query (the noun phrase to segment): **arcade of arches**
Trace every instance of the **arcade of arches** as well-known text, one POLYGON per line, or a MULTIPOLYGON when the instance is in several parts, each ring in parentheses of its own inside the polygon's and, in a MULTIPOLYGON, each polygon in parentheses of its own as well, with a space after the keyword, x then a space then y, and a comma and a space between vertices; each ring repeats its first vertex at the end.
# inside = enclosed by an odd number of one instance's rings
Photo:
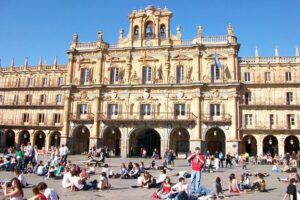
POLYGON ((206 150, 209 151, 210 154, 215 154, 213 153, 218 152, 222 151, 223 153, 226 152, 225 144, 226 138, 224 133, 221 129, 217 128, 212 128, 208 130, 205 137, 206 145, 206 150))

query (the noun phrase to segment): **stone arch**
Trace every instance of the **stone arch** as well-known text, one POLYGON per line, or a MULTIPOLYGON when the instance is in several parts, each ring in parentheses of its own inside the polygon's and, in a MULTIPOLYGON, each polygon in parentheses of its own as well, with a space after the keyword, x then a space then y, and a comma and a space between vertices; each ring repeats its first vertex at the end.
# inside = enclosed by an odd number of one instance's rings
POLYGON ((75 127, 72 133, 73 142, 72 147, 72 152, 75 154, 87 153, 89 150, 89 141, 91 133, 89 128, 83 125, 78 125, 80 126, 75 127))
POLYGON ((23 130, 19 132, 18 143, 20 145, 27 145, 28 142, 30 142, 30 134, 28 130, 23 130))
POLYGON ((205 134, 206 148, 207 153, 212 154, 214 154, 221 151, 224 153, 226 152, 226 144, 225 146, 226 137, 225 132, 219 127, 213 127, 209 129, 208 129, 205 134))
POLYGON ((61 133, 58 131, 53 131, 49 134, 48 141, 48 148, 49 150, 52 146, 54 147, 59 148, 60 144, 61 137, 61 133))
POLYGON ((46 134, 42 131, 36 131, 33 135, 33 145, 36 145, 38 149, 43 149, 41 148, 45 147, 46 141, 46 134))
POLYGON ((263 153, 266 154, 271 154, 273 157, 276 153, 278 156, 278 140, 276 136, 272 135, 268 135, 264 137, 263 142, 263 153))
POLYGON ((170 135, 169 141, 170 141, 169 145, 169 149, 171 149, 178 153, 187 153, 190 149, 189 143, 190 139, 190 135, 187 129, 182 127, 178 127, 171 130, 170 135))
POLYGON ((5 134, 5 139, 6 147, 10 147, 15 146, 15 136, 16 136, 14 131, 10 129, 6 131, 5 134))
POLYGON ((297 137, 293 135, 290 135, 286 137, 284 141, 284 152, 286 153, 290 153, 291 155, 294 150, 296 154, 299 150, 299 141, 297 137))
POLYGON ((242 140, 242 153, 246 153, 246 152, 251 156, 257 155, 257 138, 256 140, 255 136, 251 135, 247 134, 249 135, 245 135, 242 140))
POLYGON ((111 155, 116 156, 120 156, 121 154, 121 132, 119 128, 115 126, 110 126, 106 128, 105 128, 103 132, 103 145, 108 147, 109 151, 110 149, 112 153, 111 155))
POLYGON ((128 151, 130 155, 132 151, 133 156, 139 156, 140 154, 140 149, 142 148, 146 149, 148 157, 152 155, 154 149, 157 149, 159 153, 161 149, 161 139, 163 138, 159 132, 154 128, 150 127, 140 127, 132 130, 129 134, 129 142, 128 151))

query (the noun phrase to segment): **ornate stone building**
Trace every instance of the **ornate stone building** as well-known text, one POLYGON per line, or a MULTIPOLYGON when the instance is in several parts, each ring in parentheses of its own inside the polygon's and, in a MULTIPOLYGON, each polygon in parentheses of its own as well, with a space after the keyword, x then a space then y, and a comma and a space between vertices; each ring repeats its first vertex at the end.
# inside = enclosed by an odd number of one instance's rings
POLYGON ((150 155, 155 147, 163 154, 166 149, 172 149, 181 154, 200 145, 203 152, 207 150, 213 153, 219 151, 234 153, 248 152, 252 154, 259 154, 268 152, 281 154, 285 152, 299 149, 300 129, 300 58, 297 50, 295 57, 279 57, 277 48, 274 57, 260 57, 257 49, 255 57, 244 58, 238 56, 240 46, 230 23, 224 36, 204 36, 199 25, 195 39, 184 41, 181 37, 181 27, 177 25, 176 34, 172 34, 170 24, 172 14, 169 10, 149 6, 143 10, 134 10, 129 16, 130 27, 127 35, 120 29, 118 44, 109 44, 104 41, 102 32, 98 32, 98 39, 94 42, 79 42, 77 33, 68 51, 68 65, 48 65, 9 67, 1 69, 0 88, 0 102, 1 146, 10 146, 31 141, 40 148, 54 146, 65 143, 70 147, 73 153, 81 153, 93 146, 108 146, 115 155, 126 156, 131 153, 138 154, 141 148, 145 148, 150 155), (218 59, 220 64, 215 65, 218 59))

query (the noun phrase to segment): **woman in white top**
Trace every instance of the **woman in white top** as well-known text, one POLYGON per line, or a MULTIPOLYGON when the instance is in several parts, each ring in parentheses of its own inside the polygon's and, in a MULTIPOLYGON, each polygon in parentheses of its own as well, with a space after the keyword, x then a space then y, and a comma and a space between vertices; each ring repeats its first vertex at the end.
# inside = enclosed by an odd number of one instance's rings
POLYGON ((10 200, 23 200, 24 192, 23 194, 22 186, 21 182, 16 178, 13 178, 12 181, 12 191, 10 192, 8 192, 7 184, 3 184, 2 187, 4 195, 7 199, 8 196, 10 200))
POLYGON ((27 181, 24 174, 22 173, 20 169, 16 168, 14 171, 14 173, 16 177, 21 183, 22 187, 26 187, 28 185, 27 182, 27 181))
POLYGON ((72 186, 72 175, 70 171, 69 171, 65 173, 62 180, 62 187, 64 188, 68 188, 72 186))
POLYGON ((100 178, 100 180, 97 186, 97 187, 100 191, 104 189, 110 189, 111 186, 108 181, 107 174, 104 172, 102 172, 100 178))
POLYGON ((172 185, 171 192, 168 197, 171 199, 175 198, 182 199, 188 199, 189 190, 189 186, 188 185, 185 181, 185 178, 181 177, 179 178, 179 182, 173 186, 172 185))

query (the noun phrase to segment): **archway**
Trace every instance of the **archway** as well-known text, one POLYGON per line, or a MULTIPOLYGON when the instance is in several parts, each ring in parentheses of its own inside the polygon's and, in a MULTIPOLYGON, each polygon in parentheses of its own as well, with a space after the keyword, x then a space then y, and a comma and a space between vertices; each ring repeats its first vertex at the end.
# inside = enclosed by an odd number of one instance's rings
POLYGON ((291 135, 287 137, 284 142, 285 152, 286 153, 290 153, 291 155, 294 150, 296 154, 298 150, 299 152, 299 141, 297 137, 292 135, 291 135))
POLYGON ((42 131, 38 131, 34 136, 34 146, 35 144, 38 148, 39 149, 43 149, 41 148, 45 147, 45 140, 46 136, 44 132, 42 131))
POLYGON ((225 154, 225 144, 226 138, 224 133, 221 129, 217 128, 211 128, 211 129, 207 131, 205 139, 206 141, 206 145, 207 149, 205 150, 208 150, 210 154, 214 154, 221 151, 225 154))
POLYGON ((55 132, 54 132, 50 135, 49 150, 52 146, 58 148, 60 146, 60 142, 61 134, 57 131, 55 132))
POLYGON ((190 149, 190 142, 189 144, 190 137, 188 131, 184 128, 177 128, 172 131, 170 135, 170 141, 169 148, 173 150, 178 153, 187 153, 190 149))
POLYGON ((257 142, 255 137, 251 135, 247 135, 243 137, 242 144, 242 153, 245 153, 246 152, 251 156, 257 155, 257 142))
POLYGON ((8 130, 5 135, 6 135, 6 147, 11 147, 15 146, 15 135, 14 131, 10 130, 8 130))
POLYGON ((76 128, 75 129, 73 135, 73 153, 76 154, 80 154, 84 152, 88 152, 89 150, 89 141, 90 133, 88 129, 84 126, 80 126, 76 128))
POLYGON ((24 131, 22 131, 19 136, 19 145, 23 145, 21 144, 26 145, 27 145, 27 144, 30 140, 30 135, 28 131, 26 130, 24 131))
POLYGON ((133 131, 130 136, 129 152, 131 147, 133 148, 133 152, 135 156, 139 156, 140 154, 140 150, 141 148, 146 149, 148 157, 149 156, 151 156, 153 152, 154 149, 157 149, 160 154, 160 146, 161 144, 160 139, 161 139, 159 134, 155 129, 151 128, 141 128, 143 129, 138 129, 133 131))
POLYGON ((109 150, 113 150, 115 156, 120 156, 121 150, 120 152, 121 138, 121 133, 119 129, 115 127, 110 127, 106 129, 105 130, 103 135, 104 145, 105 146, 107 146, 109 150))
POLYGON ((269 135, 265 137, 263 141, 263 153, 265 154, 270 153, 272 157, 276 154, 278 154, 278 142, 277 138, 271 135, 269 135))

